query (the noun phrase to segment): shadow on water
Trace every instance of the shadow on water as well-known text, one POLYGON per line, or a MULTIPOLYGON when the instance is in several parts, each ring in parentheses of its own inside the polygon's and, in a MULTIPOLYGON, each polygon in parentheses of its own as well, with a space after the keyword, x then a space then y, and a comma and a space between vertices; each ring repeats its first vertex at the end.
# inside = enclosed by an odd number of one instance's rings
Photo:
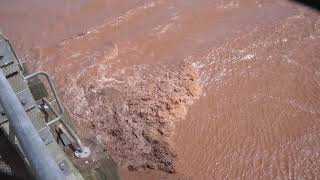
POLYGON ((289 0, 291 1, 299 3, 310 7, 319 11, 320 11, 320 1, 318 0, 289 0))

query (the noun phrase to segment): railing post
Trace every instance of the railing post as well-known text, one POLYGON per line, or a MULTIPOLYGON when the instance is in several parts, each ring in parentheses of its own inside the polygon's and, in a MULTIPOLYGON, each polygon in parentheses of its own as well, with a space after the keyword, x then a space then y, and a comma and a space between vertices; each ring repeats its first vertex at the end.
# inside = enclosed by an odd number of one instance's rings
POLYGON ((34 174, 38 180, 64 180, 65 177, 55 161, 47 149, 24 109, 13 90, 10 84, 6 78, 2 70, 0 68, 0 103, 4 110, 5 114, 9 120, 10 125, 14 128, 17 138, 34 174))

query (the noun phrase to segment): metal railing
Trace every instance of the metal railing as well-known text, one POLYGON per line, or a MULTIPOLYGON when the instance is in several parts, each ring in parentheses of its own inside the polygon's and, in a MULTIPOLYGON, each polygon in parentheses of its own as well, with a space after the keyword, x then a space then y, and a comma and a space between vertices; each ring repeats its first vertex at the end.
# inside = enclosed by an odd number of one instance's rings
POLYGON ((44 104, 45 104, 56 117, 52 120, 46 123, 49 126, 53 124, 58 121, 60 121, 64 126, 68 132, 72 137, 75 141, 78 147, 76 147, 75 156, 79 158, 85 158, 89 156, 90 154, 90 149, 82 144, 81 140, 80 139, 70 126, 62 119, 64 113, 64 109, 60 100, 56 89, 50 77, 46 72, 40 71, 41 72, 36 72, 27 76, 24 77, 25 80, 28 80, 37 76, 44 76, 47 80, 57 104, 60 111, 60 114, 56 111, 52 104, 45 98, 42 99, 43 103, 44 104))
POLYGON ((41 71, 39 72, 33 73, 24 77, 25 80, 28 80, 35 77, 40 75, 45 77, 47 80, 52 92, 55 99, 59 108, 60 112, 60 114, 58 114, 56 118, 47 123, 49 125, 55 122, 60 120, 62 118, 64 111, 62 104, 59 98, 56 90, 50 77, 46 72, 41 71))
POLYGON ((4 74, 2 70, 0 70, 0 102, 8 119, 10 124, 13 128, 23 151, 29 163, 33 173, 36 179, 41 180, 64 180, 65 177, 46 147, 32 123, 22 105, 4 74))

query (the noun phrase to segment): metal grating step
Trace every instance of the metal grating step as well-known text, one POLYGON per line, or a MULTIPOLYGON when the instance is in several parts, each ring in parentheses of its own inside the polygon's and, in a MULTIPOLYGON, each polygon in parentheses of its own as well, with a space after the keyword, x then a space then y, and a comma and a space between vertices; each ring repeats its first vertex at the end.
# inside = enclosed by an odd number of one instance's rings
POLYGON ((0 43, 0 56, 2 56, 1 60, 0 61, 0 67, 2 67, 14 62, 14 56, 8 43, 6 40, 1 40, 0 43))

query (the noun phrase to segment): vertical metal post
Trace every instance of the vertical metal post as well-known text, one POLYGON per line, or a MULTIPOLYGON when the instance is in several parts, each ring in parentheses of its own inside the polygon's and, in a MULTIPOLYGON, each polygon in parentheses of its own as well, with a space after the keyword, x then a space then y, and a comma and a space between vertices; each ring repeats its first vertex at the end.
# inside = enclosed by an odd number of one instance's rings
POLYGON ((34 174, 38 180, 64 180, 65 177, 60 169, 47 149, 24 109, 13 90, 10 84, 6 78, 2 70, 0 68, 0 102, 10 123, 14 129, 18 140, 24 153, 30 164, 32 170, 34 174))

